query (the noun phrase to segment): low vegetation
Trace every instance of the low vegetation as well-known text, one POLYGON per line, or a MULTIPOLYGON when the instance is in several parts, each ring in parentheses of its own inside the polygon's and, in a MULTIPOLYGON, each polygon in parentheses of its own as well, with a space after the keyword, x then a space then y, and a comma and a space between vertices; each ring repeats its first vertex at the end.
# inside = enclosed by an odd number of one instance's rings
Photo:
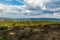
POLYGON ((22 21, 12 20, 0 20, 0 40, 60 40, 60 22, 48 21, 24 21, 20 20, 22 21))

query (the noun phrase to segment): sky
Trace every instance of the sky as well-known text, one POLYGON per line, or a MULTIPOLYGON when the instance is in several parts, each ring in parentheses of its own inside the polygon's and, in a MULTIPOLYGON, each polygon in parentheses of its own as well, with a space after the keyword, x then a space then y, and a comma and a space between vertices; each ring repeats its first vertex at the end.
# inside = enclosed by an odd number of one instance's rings
POLYGON ((0 0, 0 17, 9 18, 60 18, 60 0, 0 0))

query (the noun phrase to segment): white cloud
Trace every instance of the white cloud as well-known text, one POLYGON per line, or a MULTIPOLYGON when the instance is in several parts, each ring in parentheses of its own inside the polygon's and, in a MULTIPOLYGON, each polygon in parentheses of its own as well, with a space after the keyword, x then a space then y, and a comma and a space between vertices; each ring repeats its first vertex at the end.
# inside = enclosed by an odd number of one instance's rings
POLYGON ((46 6, 45 5, 46 3, 52 1, 50 0, 24 0, 26 6, 27 4, 28 8, 29 6, 35 8, 38 6, 43 10, 46 10, 46 6))
POLYGON ((52 14, 57 17, 60 17, 60 12, 58 12, 56 13, 52 14))
POLYGON ((19 14, 23 14, 21 12, 25 10, 23 8, 25 7, 21 6, 16 6, 10 5, 0 4, 0 16, 12 16, 10 15, 14 16, 15 14, 15 16, 19 14))
MULTIPOLYGON (((55 12, 58 10, 60 10, 60 6, 59 8, 50 8, 50 9, 46 7, 46 5, 45 4, 49 2, 51 2, 51 0, 24 0, 25 5, 18 6, 16 5, 11 5, 1 4, 0 2, 0 17, 4 17, 15 18, 60 18, 60 12, 55 12), (48 10, 48 11, 47 12, 47 10, 48 10), (49 12, 50 11, 52 12, 49 12)), ((20 0, 18 0, 16 1, 20 2, 20 0)))

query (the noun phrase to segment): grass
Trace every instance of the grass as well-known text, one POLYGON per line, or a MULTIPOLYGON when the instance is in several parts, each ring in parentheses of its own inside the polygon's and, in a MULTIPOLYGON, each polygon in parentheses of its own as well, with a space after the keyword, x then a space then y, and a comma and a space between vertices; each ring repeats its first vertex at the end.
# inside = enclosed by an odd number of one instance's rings
POLYGON ((43 24, 41 25, 48 24, 60 24, 60 22, 56 22, 50 21, 22 21, 10 20, 6 21, 6 20, 1 21, 3 20, 0 20, 0 26, 11 27, 16 26, 20 26, 18 27, 23 26, 37 26, 43 24))
POLYGON ((24 21, 10 20, 0 20, 0 40, 24 40, 22 39, 29 40, 60 40, 60 22, 50 21, 24 21))

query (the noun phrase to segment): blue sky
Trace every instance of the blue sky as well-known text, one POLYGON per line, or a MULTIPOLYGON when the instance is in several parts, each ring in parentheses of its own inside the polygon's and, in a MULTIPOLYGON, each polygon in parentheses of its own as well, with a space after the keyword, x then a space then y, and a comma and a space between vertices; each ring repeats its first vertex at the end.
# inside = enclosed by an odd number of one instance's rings
POLYGON ((13 18, 60 18, 60 0, 0 0, 0 17, 13 18))
POLYGON ((11 5, 23 5, 24 4, 23 1, 25 0, 0 0, 0 3, 11 5), (22 2, 19 2, 20 1, 22 2))

